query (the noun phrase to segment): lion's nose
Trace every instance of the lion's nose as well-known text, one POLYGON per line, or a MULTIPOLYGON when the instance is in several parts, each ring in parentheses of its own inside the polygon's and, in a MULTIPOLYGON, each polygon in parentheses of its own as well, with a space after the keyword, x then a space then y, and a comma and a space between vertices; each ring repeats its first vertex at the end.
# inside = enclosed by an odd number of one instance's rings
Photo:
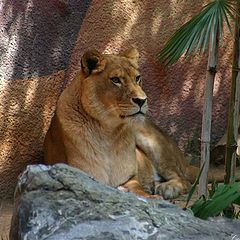
POLYGON ((143 106, 147 99, 148 98, 132 98, 132 101, 137 104, 140 108, 143 106))

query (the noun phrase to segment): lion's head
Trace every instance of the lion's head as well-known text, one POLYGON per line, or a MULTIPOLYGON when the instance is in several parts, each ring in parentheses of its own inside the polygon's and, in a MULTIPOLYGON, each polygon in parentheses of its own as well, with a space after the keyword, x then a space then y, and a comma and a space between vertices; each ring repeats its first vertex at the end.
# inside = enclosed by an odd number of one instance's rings
POLYGON ((116 55, 103 55, 95 50, 86 52, 83 56, 81 61, 84 78, 81 83, 82 89, 81 98, 82 106, 87 113, 93 117, 108 124, 119 124, 131 120, 136 120, 143 119, 147 110, 147 97, 141 86, 142 86, 142 80, 138 68, 138 64, 139 54, 137 50, 133 48, 122 54, 116 55))

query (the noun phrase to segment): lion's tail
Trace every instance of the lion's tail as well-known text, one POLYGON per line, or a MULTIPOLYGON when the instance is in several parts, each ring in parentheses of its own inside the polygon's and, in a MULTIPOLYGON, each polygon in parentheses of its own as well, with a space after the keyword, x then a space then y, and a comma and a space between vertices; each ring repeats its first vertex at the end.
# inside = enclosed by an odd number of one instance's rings
MULTIPOLYGON (((209 169, 208 176, 208 182, 222 182, 224 181, 225 173, 224 169, 209 169)), ((190 165, 187 167, 186 174, 186 178, 192 183, 194 183, 200 171, 201 170, 197 167, 190 165)), ((237 180, 240 180, 239 174, 236 174, 237 178, 237 180)), ((237 168, 236 173, 239 173, 239 168, 237 168)))

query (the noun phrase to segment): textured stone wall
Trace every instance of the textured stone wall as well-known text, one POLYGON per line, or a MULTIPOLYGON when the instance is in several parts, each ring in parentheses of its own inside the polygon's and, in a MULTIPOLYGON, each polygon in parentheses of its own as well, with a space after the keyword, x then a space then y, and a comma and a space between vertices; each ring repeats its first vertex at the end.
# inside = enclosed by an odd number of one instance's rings
MULTIPOLYGON (((157 61, 156 56, 172 33, 198 11, 203 5, 202 1, 192 0, 190 5, 188 0, 154 0, 150 1, 109 0, 102 1, 96 0, 41 0, 3 0, 0 4, 0 135, 1 142, 0 149, 0 198, 12 196, 17 177, 27 164, 42 161, 42 144, 59 95, 66 85, 71 79, 79 65, 81 56, 86 49, 95 48, 105 53, 121 51, 134 44, 139 50, 141 54, 140 66, 144 82, 144 87, 149 98, 150 108, 150 114, 162 128, 172 136, 179 144, 183 148, 195 130, 200 128, 205 73, 207 58, 182 59, 176 64, 170 68, 166 69, 157 61)), ((231 47, 225 43, 220 54, 220 65, 214 92, 213 141, 219 139, 223 133, 226 125, 227 100, 229 92, 229 86, 230 72, 227 67, 231 61, 231 47)))

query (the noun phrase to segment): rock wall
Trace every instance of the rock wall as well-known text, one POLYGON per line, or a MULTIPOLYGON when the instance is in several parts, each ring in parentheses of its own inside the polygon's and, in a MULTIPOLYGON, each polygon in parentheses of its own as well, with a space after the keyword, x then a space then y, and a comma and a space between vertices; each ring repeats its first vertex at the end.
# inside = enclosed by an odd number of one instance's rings
MULTIPOLYGON (((190 5, 187 0, 155 0, 151 1, 107 0, 103 1, 93 0, 41 0, 3 0, 0 4, 0 34, 1 38, 0 47, 0 140, 0 198, 11 197, 19 174, 28 163, 41 162, 43 140, 53 114, 58 96, 73 76, 75 69, 79 68, 79 61, 81 56, 86 49, 95 48, 105 53, 123 50, 134 44, 141 52, 141 60, 140 65, 144 82, 144 87, 149 97, 150 109, 149 113, 163 129, 171 135, 183 149, 194 131, 201 126, 201 114, 206 64, 207 58, 182 59, 176 64, 170 68, 166 69, 157 61, 156 56, 172 33, 198 11, 203 5, 202 1, 192 0, 190 5)), ((230 72, 227 67, 231 61, 231 46, 224 45, 220 54, 220 65, 214 95, 213 141, 219 139, 223 133, 226 125, 227 97, 229 93, 229 80, 230 72)))

